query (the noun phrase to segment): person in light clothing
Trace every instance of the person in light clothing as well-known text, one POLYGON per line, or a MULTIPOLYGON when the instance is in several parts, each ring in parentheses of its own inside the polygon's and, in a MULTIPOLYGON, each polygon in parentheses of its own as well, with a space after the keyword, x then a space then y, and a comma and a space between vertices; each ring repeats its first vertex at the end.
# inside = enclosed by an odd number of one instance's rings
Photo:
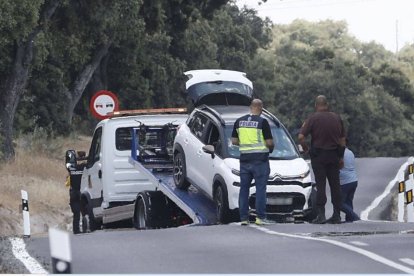
POLYGON ((346 147, 344 153, 343 166, 340 170, 340 181, 342 196, 342 200, 341 211, 346 214, 345 219, 346 222, 351 222, 355 221, 360 220, 359 216, 354 212, 353 207, 353 200, 354 196, 358 183, 357 173, 355 167, 355 158, 354 154, 350 149, 346 147))

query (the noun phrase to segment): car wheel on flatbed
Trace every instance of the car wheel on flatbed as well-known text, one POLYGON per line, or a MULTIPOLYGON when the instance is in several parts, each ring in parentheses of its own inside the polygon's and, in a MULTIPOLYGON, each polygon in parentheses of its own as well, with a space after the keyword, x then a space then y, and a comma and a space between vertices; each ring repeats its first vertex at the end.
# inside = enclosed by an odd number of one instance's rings
POLYGON ((187 190, 190 185, 190 184, 186 178, 187 177, 186 172, 186 164, 184 154, 180 151, 178 151, 174 156, 174 161, 173 174, 174 182, 177 188, 181 189, 182 190, 187 190))
POLYGON ((217 219, 219 223, 229 223, 231 220, 231 214, 229 208, 228 200, 227 196, 227 192, 220 183, 215 189, 213 198, 216 205, 216 213, 217 219))

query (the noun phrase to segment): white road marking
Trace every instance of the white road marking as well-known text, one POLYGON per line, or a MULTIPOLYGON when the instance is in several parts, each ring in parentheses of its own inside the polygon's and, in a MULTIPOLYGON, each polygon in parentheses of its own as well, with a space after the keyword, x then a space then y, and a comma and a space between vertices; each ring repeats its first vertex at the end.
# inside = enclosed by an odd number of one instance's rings
POLYGON ((316 241, 328 243, 354 252, 360 254, 380 263, 409 274, 414 274, 414 269, 405 266, 388 259, 377 254, 345 243, 333 240, 321 238, 310 237, 298 235, 279 232, 274 231, 266 228, 255 225, 249 225, 250 227, 255 228, 259 230, 268 234, 282 236, 286 237, 297 238, 316 241))
POLYGON ((12 246, 12 251, 15 258, 21 261, 29 272, 32 274, 49 274, 49 272, 44 269, 35 259, 30 256, 26 250, 26 247, 24 241, 20 238, 9 238, 10 241, 12 246))
POLYGON ((350 241, 351 244, 353 244, 357 246, 368 246, 368 244, 363 242, 357 241, 350 241))
POLYGON ((394 186, 397 181, 398 184, 398 176, 402 173, 403 173, 408 164, 408 161, 402 165, 393 180, 391 180, 381 195, 380 195, 376 198, 371 203, 365 210, 361 212, 361 216, 360 216, 362 220, 368 220, 369 213, 378 206, 381 201, 389 194, 390 194, 391 190, 394 186))
POLYGON ((401 258, 399 259, 402 263, 403 262, 412 266, 414 266, 414 260, 409 258, 401 258))

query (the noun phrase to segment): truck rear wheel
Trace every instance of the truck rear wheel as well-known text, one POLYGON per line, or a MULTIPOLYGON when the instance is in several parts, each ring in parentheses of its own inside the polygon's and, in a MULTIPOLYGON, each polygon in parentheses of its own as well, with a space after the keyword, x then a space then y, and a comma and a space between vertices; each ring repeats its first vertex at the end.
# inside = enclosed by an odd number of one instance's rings
POLYGON ((152 224, 152 215, 150 206, 150 202, 148 194, 144 192, 142 192, 138 194, 135 209, 134 215, 133 224, 135 228, 141 230, 146 229, 150 229, 153 227, 152 224))
POLYGON ((186 172, 186 164, 184 154, 180 151, 178 151, 174 156, 174 161, 173 174, 174 182, 177 188, 181 189, 182 190, 187 190, 190 185, 190 184, 186 178, 187 177, 186 172))

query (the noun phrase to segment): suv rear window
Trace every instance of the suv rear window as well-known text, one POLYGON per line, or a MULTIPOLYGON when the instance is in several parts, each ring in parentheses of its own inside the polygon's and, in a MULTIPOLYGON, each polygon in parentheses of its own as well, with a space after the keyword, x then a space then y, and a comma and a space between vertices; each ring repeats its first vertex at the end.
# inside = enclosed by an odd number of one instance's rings
POLYGON ((212 81, 210 82, 206 82, 195 84, 188 88, 188 94, 191 99, 196 106, 203 104, 210 105, 249 105, 253 95, 253 90, 247 85, 242 83, 231 81, 212 81))

